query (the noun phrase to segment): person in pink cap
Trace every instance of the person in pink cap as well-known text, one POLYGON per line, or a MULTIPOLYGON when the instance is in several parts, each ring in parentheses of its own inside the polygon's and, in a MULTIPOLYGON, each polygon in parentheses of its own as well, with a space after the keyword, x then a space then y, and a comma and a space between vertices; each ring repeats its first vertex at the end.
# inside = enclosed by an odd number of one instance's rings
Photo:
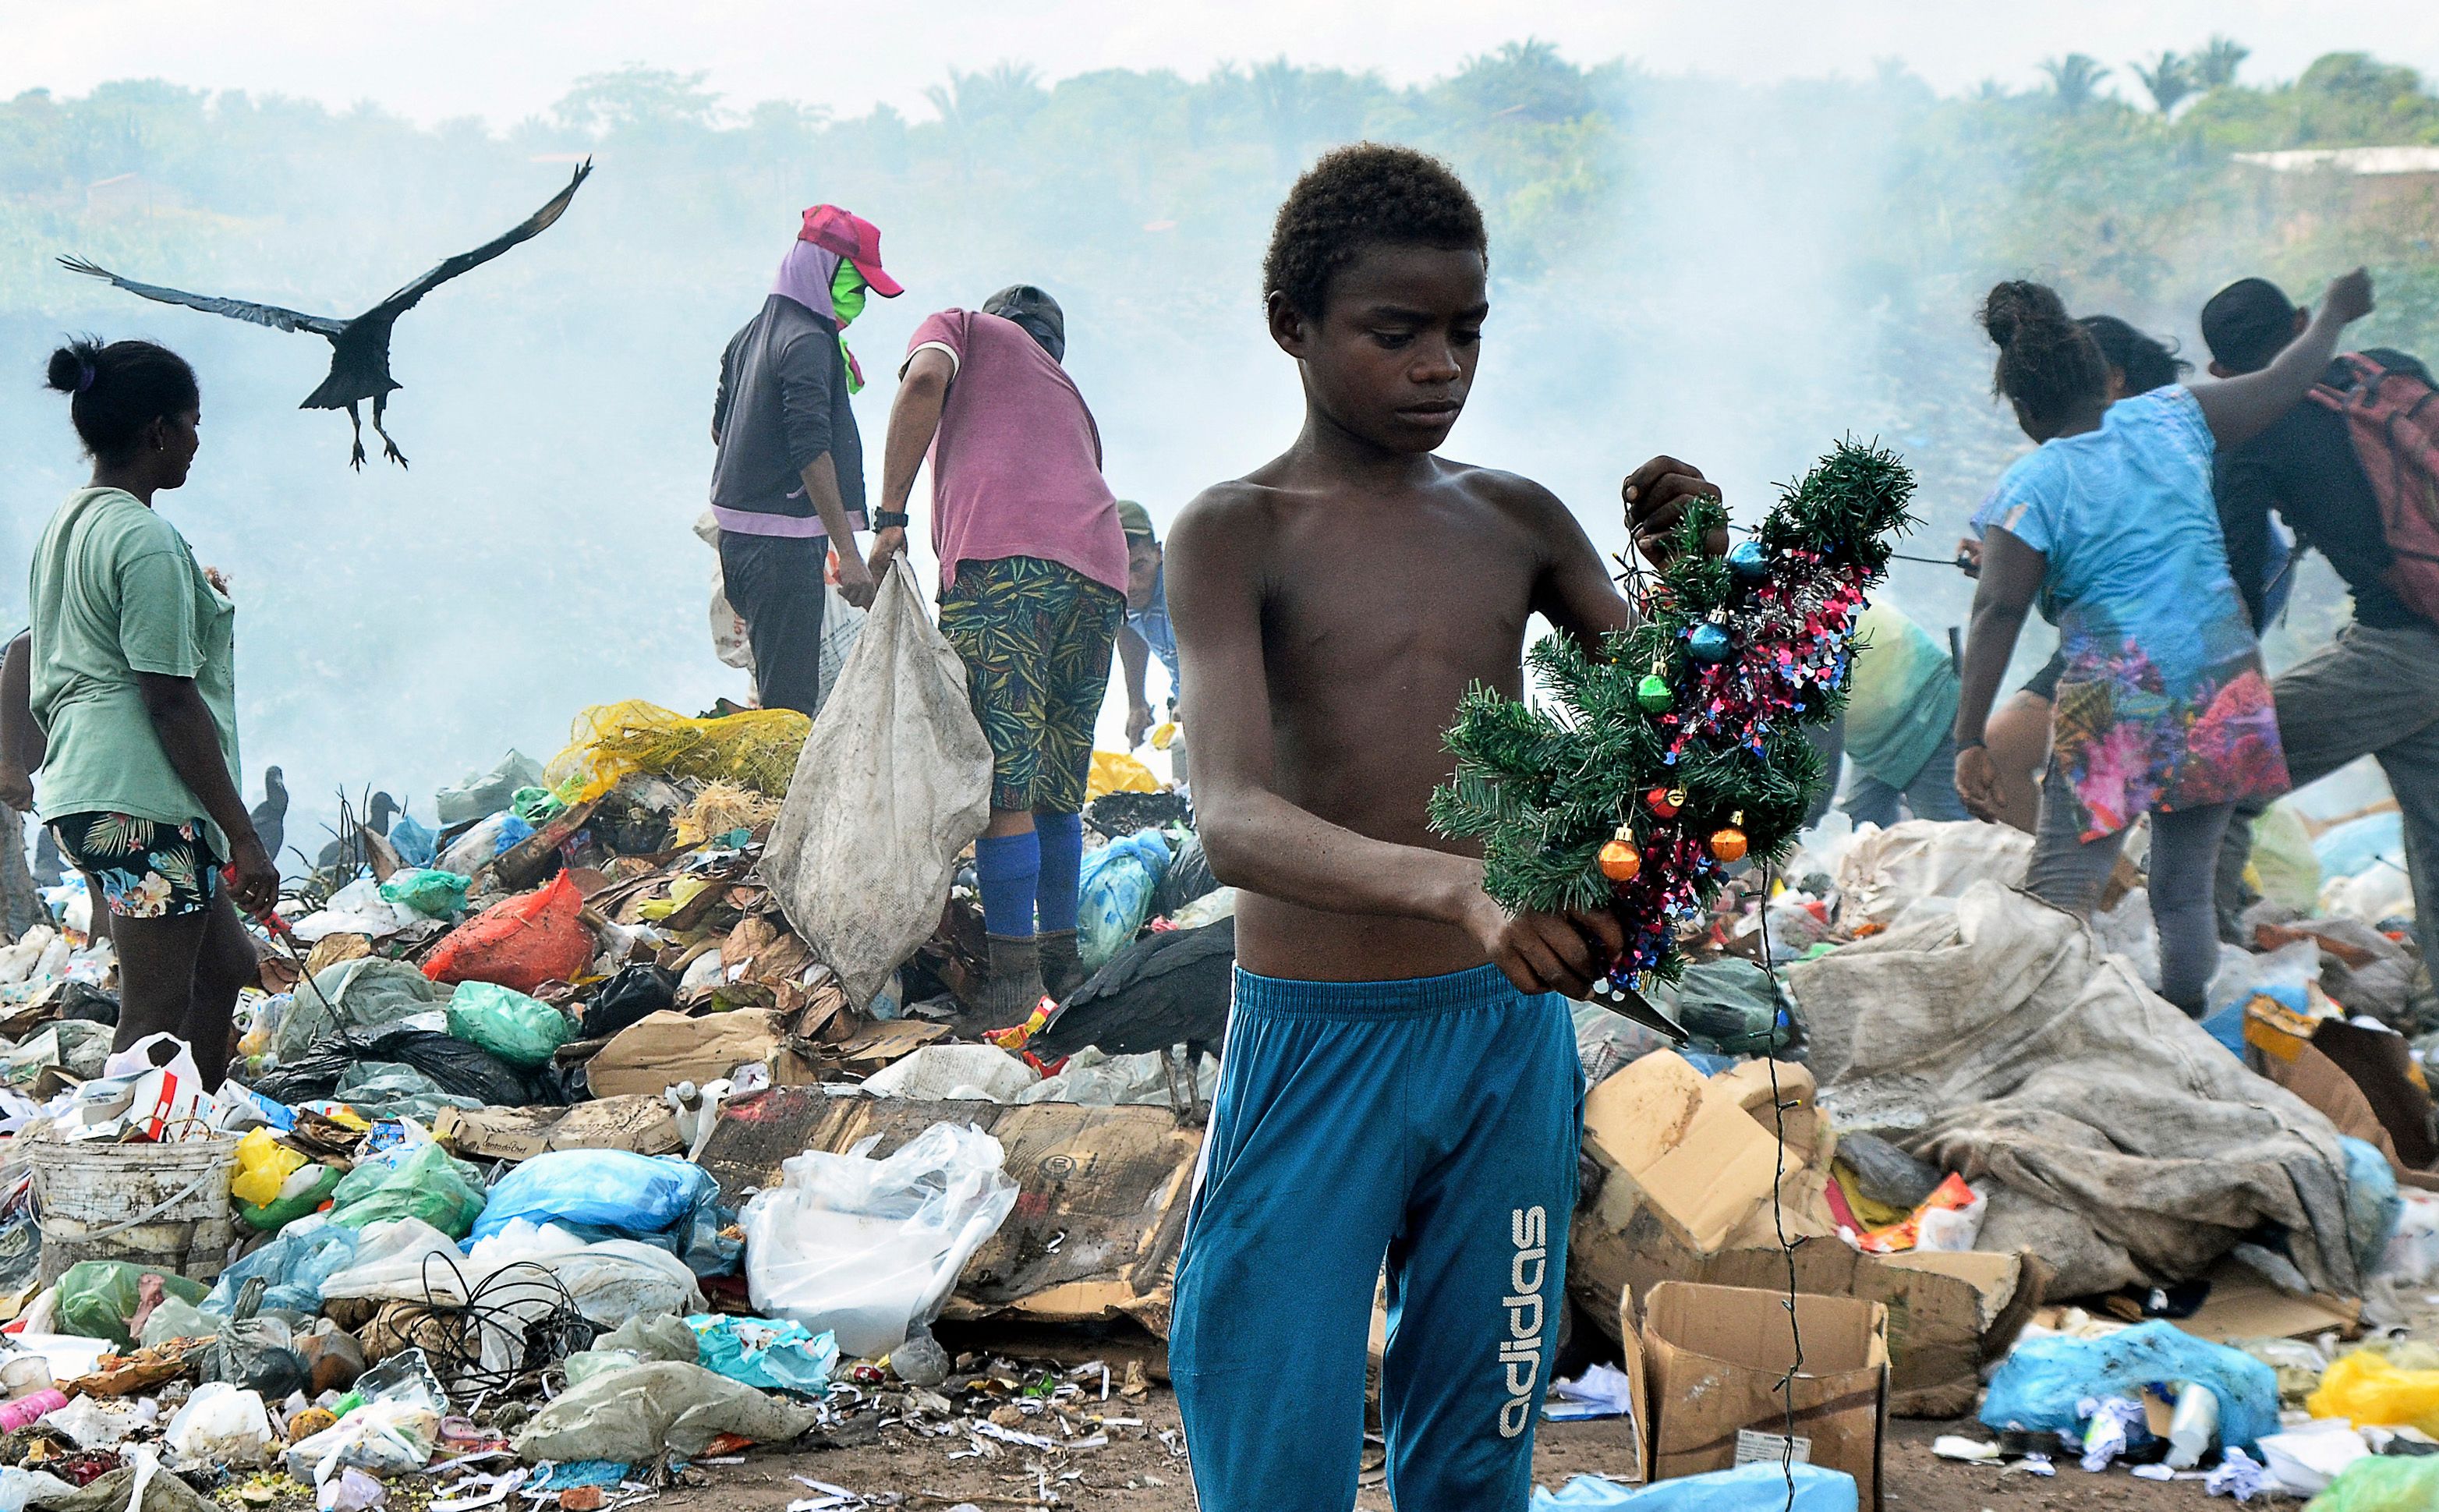
POLYGON ((841 594, 858 608, 869 606, 876 584, 853 539, 865 509, 862 444, 848 400, 863 380, 841 332, 861 311, 870 292, 893 298, 903 289, 881 266, 878 228, 836 205, 810 207, 760 311, 728 343, 721 359, 711 429, 717 450, 710 488, 726 597, 746 625, 761 705, 813 714, 817 704, 826 561, 836 543, 841 594))

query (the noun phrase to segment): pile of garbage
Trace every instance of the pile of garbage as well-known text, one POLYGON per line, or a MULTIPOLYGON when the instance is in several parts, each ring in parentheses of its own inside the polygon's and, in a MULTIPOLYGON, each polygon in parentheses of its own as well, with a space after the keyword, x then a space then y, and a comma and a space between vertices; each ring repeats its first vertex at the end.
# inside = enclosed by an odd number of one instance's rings
MULTIPOLYGON (((1165 1359, 1173 1263, 1227 1023, 1236 901, 1204 863, 1189 804, 1126 756, 1095 755, 1079 906, 1086 985, 1012 1026, 977 1017, 985 938, 969 849, 907 859, 882 886, 808 883, 841 853, 789 794, 827 731, 785 711, 685 717, 625 703, 584 713, 569 749, 546 764, 515 754, 415 807, 383 805, 279 901, 224 1086, 205 1088, 191 1048, 163 1035, 114 1055, 114 964, 75 880, 45 894, 53 916, 0 953, 0 1509, 187 1504, 198 1493, 358 1512, 418 1474, 448 1512, 552 1498, 573 1512, 629 1503, 750 1447, 864 1442, 883 1423, 961 1456, 1019 1455, 1038 1477, 1132 1439, 1182 1455, 1140 1413, 1165 1359)), ((2410 1291, 2439 1274, 2439 1144, 2424 1061, 2439 1048, 2439 1007, 2394 891, 2333 871, 2361 844, 2331 828, 2306 898, 2290 836, 2266 826, 2262 886, 2198 1024, 2160 1001, 2138 863, 2089 927, 2015 893, 2028 843, 1995 826, 1915 824, 1816 834, 1784 875, 1746 874, 1687 934, 1684 980, 1650 995, 1678 1036, 1578 1004, 1587 1157, 1568 1270, 1578 1337, 1615 1354, 1564 1383, 1548 1414, 1630 1419, 1639 1476, 1567 1487, 1549 1505, 1621 1505, 1668 1487, 1735 1504, 1738 1435, 1782 1432, 1787 1255, 1807 1310, 1805 1386, 1825 1405, 1802 1494, 1848 1508, 1878 1483, 1879 1424, 1889 1413, 1980 1420, 1942 1450, 2010 1473, 2054 1474, 2061 1459, 2252 1496, 2430 1474, 2410 1457, 2439 1433, 2439 1355, 2404 1337, 2410 1291)))

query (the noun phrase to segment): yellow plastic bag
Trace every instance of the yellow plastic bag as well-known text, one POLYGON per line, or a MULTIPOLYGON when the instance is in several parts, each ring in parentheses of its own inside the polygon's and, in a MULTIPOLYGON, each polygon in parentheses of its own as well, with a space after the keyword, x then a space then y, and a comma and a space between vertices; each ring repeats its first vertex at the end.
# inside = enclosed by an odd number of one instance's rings
POLYGON ((1092 755, 1086 792, 1088 802, 1114 792, 1150 792, 1159 791, 1160 785, 1149 768, 1130 755, 1096 749, 1092 755))
POLYGON ((812 722, 801 713, 784 709, 749 711, 714 719, 691 719, 640 700, 587 708, 575 720, 570 742, 546 767, 545 780, 559 796, 572 805, 601 796, 630 775, 641 774, 671 779, 733 782, 773 797, 783 796, 812 722))
POLYGON ((2346 1418, 2359 1427, 2408 1427, 2439 1435, 2439 1370, 2402 1370, 2375 1351, 2363 1349, 2341 1356, 2324 1372, 2320 1388, 2306 1399, 2305 1408, 2315 1418, 2346 1418))
POLYGON ((307 1156, 276 1141, 268 1128, 258 1128, 241 1138, 235 1152, 240 1170, 231 1183, 232 1196, 260 1208, 276 1199, 289 1177, 307 1164, 307 1156))

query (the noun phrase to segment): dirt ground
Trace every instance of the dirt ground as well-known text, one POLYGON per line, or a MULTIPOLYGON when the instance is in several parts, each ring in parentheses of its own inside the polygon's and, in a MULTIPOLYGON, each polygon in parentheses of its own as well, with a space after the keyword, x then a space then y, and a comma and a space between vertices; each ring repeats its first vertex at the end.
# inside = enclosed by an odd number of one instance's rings
MULTIPOLYGON (((1140 1404, 1112 1403, 1107 1415, 1140 1418, 1142 1425, 1113 1428, 1108 1447, 1054 1457, 1003 1443, 997 1458, 947 1459, 948 1452, 971 1447, 961 1438, 923 1438, 902 1428, 882 1429, 877 1442, 817 1451, 750 1455, 740 1465, 709 1467, 710 1486, 665 1493, 654 1512, 779 1512, 792 1502, 823 1495, 792 1478, 799 1476, 870 1497, 895 1492, 909 1508, 946 1508, 965 1501, 982 1508, 1051 1505, 1113 1512, 1194 1512, 1187 1464, 1168 1445, 1182 1443, 1174 1396, 1162 1390, 1140 1404)), ((1978 1424, 1895 1421, 1889 1427, 1882 1505, 1886 1512, 2135 1512, 2215 1505, 2197 1483, 2154 1484, 2137 1480, 2121 1468, 2090 1476, 2067 1461, 2053 1479, 1938 1460, 1929 1447, 1940 1432, 1982 1433, 1978 1424)), ((1536 1451, 1536 1483, 1555 1489, 1575 1474, 1617 1469, 1629 1461, 1620 1422, 1543 1424, 1536 1451)), ((1363 1512, 1389 1512, 1390 1503, 1375 1474, 1357 1503, 1363 1512)), ((1365 1463, 1378 1465, 1377 1444, 1365 1463)))

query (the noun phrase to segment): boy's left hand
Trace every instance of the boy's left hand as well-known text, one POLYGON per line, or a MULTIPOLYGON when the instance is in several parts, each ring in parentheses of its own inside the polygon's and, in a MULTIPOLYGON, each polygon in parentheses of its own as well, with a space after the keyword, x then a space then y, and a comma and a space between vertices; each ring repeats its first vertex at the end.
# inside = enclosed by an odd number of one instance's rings
MULTIPOLYGON (((1629 532, 1636 548, 1655 565, 1664 564, 1672 548, 1667 539, 1682 518, 1689 502, 1696 498, 1720 499, 1720 489, 1707 481, 1698 468, 1664 454, 1647 461, 1624 481, 1622 491, 1629 532)), ((1721 529, 1705 538, 1704 550, 1712 556, 1725 555, 1728 545, 1727 533, 1721 529)))

